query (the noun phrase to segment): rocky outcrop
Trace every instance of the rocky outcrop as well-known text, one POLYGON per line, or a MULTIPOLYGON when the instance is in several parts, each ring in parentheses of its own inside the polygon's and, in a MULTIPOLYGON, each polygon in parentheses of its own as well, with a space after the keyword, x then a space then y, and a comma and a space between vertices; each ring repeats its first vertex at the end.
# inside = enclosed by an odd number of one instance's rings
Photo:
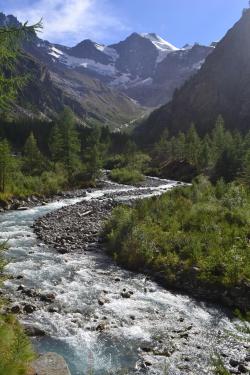
POLYGON ((67 364, 63 357, 55 353, 47 353, 42 355, 32 364, 32 368, 29 374, 30 375, 70 375, 70 372, 67 364))

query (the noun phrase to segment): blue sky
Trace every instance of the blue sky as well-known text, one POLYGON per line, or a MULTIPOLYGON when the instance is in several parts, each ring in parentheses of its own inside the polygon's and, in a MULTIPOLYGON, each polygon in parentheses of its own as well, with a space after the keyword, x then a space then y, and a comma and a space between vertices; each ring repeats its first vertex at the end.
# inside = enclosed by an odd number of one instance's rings
POLYGON ((122 40, 129 34, 133 32, 154 32, 178 47, 182 47, 186 43, 198 42, 202 44, 208 44, 221 38, 225 33, 239 18, 243 8, 247 6, 249 0, 0 0, 0 10, 6 13, 15 15, 22 21, 37 22, 42 16, 44 25, 44 30, 41 37, 50 41, 72 46, 81 40, 89 38, 100 43, 109 44, 122 40))

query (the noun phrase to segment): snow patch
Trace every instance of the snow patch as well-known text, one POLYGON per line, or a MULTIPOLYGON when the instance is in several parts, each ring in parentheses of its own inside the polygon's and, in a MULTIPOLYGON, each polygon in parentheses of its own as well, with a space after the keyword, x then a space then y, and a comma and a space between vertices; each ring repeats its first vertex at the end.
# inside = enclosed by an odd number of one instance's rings
POLYGON ((109 76, 115 76, 116 74, 116 70, 114 66, 115 65, 110 64, 106 65, 102 64, 90 59, 84 58, 80 58, 72 56, 70 56, 57 48, 53 46, 49 51, 49 55, 53 56, 56 60, 72 68, 78 67, 82 67, 88 69, 89 69, 102 75, 109 76))
POLYGON ((147 39, 150 40, 157 49, 159 53, 158 54, 157 63, 159 63, 164 60, 167 55, 168 54, 175 51, 178 51, 179 49, 159 36, 153 33, 144 33, 140 34, 142 37, 147 39))
POLYGON ((119 56, 116 50, 110 47, 104 45, 96 44, 95 45, 96 49, 97 49, 102 52, 111 57, 113 61, 116 61, 117 60, 119 56))
POLYGON ((65 54, 60 50, 53 46, 53 48, 52 46, 49 52, 50 55, 58 59, 65 54))

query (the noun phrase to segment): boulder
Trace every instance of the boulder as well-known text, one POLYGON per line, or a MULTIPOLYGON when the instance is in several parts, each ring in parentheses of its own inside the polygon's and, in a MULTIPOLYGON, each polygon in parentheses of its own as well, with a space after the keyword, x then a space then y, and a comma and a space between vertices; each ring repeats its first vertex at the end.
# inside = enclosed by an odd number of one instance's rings
POLYGON ((29 304, 25 304, 23 309, 25 313, 29 314, 33 313, 36 309, 37 308, 33 305, 29 304))
POLYGON ((55 353, 47 353, 42 355, 32 364, 32 368, 33 374, 35 375, 70 375, 70 372, 67 364, 63 357, 55 353))

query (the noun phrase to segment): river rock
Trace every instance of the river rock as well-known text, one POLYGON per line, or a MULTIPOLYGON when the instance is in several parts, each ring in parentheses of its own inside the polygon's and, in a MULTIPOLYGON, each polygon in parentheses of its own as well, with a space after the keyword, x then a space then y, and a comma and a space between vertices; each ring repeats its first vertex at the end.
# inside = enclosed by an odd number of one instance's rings
POLYGON ((250 371, 249 368, 247 368, 244 364, 240 364, 238 367, 238 369, 241 373, 248 374, 249 374, 250 371))
POLYGON ((121 293, 121 297, 124 298, 130 298, 134 293, 131 291, 127 291, 123 290, 121 293))
POLYGON ((23 323, 24 330, 26 334, 30 337, 39 337, 44 336, 46 335, 45 331, 42 330, 38 325, 26 323, 23 323))
POLYGON ((52 293, 47 293, 45 294, 40 294, 40 297, 41 301, 50 303, 54 302, 55 299, 55 295, 52 293))
POLYGON ((25 304, 23 309, 25 313, 29 314, 33 313, 36 309, 37 308, 33 305, 29 304, 25 304))
POLYGON ((107 298, 102 298, 102 297, 98 299, 98 303, 101 307, 102 306, 106 303, 109 303, 111 301, 107 298))
POLYGON ((20 284, 22 285, 19 285, 18 289, 17 287, 17 291, 22 291, 22 293, 25 289, 24 285, 20 284))
POLYGON ((13 305, 10 310, 11 312, 11 313, 15 314, 19 314, 21 312, 21 308, 20 305, 16 305, 18 304, 14 305, 13 305))
POLYGON ((47 353, 45 354, 40 356, 32 365, 32 369, 33 373, 31 371, 31 375, 70 375, 70 372, 67 364, 63 357, 55 353, 47 353))
POLYGON ((29 208, 25 206, 20 206, 22 207, 18 207, 17 210, 20 211, 25 211, 29 209, 29 208))
POLYGON ((230 359, 229 364, 231 365, 229 366, 236 367, 239 365, 239 361, 238 361, 234 359, 230 359))

